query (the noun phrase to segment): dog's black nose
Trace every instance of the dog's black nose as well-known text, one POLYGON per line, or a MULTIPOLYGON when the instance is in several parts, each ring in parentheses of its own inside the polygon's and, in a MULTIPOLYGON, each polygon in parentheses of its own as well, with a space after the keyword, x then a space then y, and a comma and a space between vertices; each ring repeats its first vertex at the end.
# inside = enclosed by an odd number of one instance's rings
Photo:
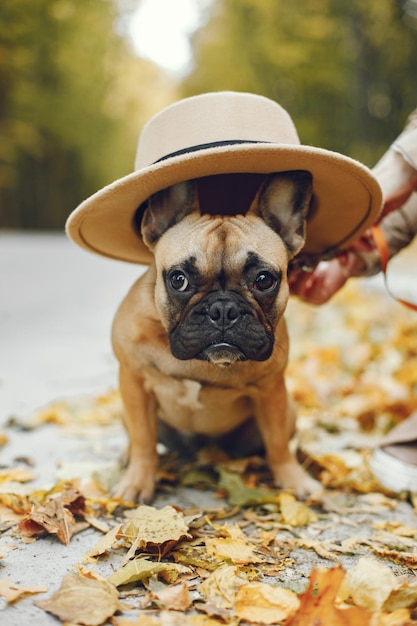
POLYGON ((239 317, 239 310, 236 304, 229 300, 217 300, 209 306, 207 313, 211 321, 218 327, 226 328, 232 326, 236 322, 239 317))

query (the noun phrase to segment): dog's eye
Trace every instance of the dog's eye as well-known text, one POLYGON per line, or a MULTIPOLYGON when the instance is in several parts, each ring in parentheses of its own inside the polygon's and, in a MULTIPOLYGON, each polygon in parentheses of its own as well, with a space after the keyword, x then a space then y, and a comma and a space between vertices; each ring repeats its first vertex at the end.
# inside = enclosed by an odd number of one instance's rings
POLYGON ((170 283, 173 288, 177 291, 182 292, 186 291, 189 285, 189 282, 185 274, 179 271, 176 271, 171 274, 170 279, 170 283))
POLYGON ((274 276, 270 273, 266 271, 261 271, 257 276, 253 284, 253 288, 257 290, 262 292, 271 291, 276 287, 278 282, 274 276))

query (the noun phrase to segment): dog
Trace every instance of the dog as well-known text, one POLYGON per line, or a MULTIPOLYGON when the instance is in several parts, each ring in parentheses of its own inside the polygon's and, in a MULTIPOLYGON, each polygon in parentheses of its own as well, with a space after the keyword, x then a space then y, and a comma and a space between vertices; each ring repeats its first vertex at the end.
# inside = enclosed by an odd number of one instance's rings
POLYGON ((306 171, 290 171, 265 176, 246 213, 218 214, 215 207, 208 213, 201 211, 197 180, 181 182, 156 193, 147 201, 141 223, 141 236, 154 257, 154 262, 133 286, 117 310, 112 329, 112 343, 119 365, 120 390, 124 408, 124 421, 129 439, 128 465, 124 474, 114 490, 115 495, 127 500, 151 501, 154 495, 158 460, 156 448, 158 437, 193 442, 193 438, 222 443, 235 455, 253 454, 263 447, 276 485, 303 497, 318 491, 321 485, 306 473, 289 450, 289 441, 295 429, 295 408, 285 386, 285 372, 288 356, 288 338, 284 316, 289 295, 287 265, 304 246, 306 221, 312 195, 312 176, 306 171))

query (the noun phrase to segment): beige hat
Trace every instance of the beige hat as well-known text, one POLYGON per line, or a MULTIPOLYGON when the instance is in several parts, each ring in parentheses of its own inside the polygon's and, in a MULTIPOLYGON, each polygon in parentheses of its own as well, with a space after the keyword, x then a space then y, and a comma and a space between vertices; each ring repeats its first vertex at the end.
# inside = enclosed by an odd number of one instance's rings
POLYGON ((303 251, 306 255, 329 257, 338 249, 345 248, 375 221, 381 208, 382 198, 380 187, 368 168, 346 156, 327 150, 301 144, 290 116, 279 104, 262 96, 246 93, 225 91, 203 94, 178 101, 153 117, 144 128, 139 139, 134 172, 105 187, 84 201, 69 217, 66 227, 69 237, 83 248, 105 256, 130 262, 147 264, 152 262, 152 255, 142 241, 135 219, 138 208, 154 193, 181 181, 221 174, 243 173, 262 174, 294 170, 308 170, 313 176, 314 200, 307 227, 307 238, 303 251))

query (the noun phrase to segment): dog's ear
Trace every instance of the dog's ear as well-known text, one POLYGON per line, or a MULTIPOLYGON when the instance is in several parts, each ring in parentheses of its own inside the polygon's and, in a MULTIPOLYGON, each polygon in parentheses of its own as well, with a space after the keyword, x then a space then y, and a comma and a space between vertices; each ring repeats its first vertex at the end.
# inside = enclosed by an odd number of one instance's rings
POLYGON ((197 202, 196 187, 194 181, 187 181, 176 184, 161 191, 151 196, 149 199, 141 221, 141 233, 144 241, 148 247, 152 248, 166 231, 197 209, 198 204, 197 202))
POLYGON ((262 218, 273 230, 279 234, 287 248, 292 259, 302 248, 305 241, 306 219, 312 196, 312 176, 309 172, 301 170, 299 171, 291 171, 273 174, 265 181, 252 204, 249 212, 262 218))

